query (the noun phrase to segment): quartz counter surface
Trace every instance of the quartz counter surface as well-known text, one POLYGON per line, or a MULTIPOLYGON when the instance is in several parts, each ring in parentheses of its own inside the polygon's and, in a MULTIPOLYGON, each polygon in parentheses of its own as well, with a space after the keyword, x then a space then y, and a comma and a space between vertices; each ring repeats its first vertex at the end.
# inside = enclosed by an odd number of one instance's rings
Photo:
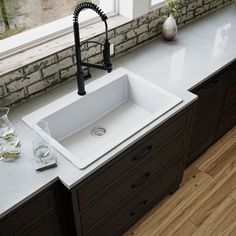
MULTIPOLYGON (((60 154, 54 151, 58 161, 58 167, 41 172, 36 172, 33 168, 31 161, 32 155, 32 145, 33 133, 31 129, 24 124, 21 118, 33 111, 67 94, 72 91, 76 90, 76 81, 74 80, 26 103, 20 105, 10 111, 9 117, 21 139, 22 143, 22 150, 21 157, 13 162, 0 162, 0 177, 1 179, 0 192, 1 199, 0 204, 0 217, 2 217, 10 211, 24 202, 55 181, 60 179, 65 186, 70 189, 107 162, 116 156, 125 149, 154 129, 198 98, 189 91, 202 82, 215 72, 236 58, 236 8, 231 4, 180 29, 176 40, 172 42, 166 42, 162 38, 156 39, 122 56, 117 59, 113 60, 114 68, 123 67, 131 71, 164 88, 182 98, 183 102, 114 149, 84 170, 80 170, 60 154)), ((98 71, 94 71, 93 77, 87 84, 98 78, 105 73, 98 71)))

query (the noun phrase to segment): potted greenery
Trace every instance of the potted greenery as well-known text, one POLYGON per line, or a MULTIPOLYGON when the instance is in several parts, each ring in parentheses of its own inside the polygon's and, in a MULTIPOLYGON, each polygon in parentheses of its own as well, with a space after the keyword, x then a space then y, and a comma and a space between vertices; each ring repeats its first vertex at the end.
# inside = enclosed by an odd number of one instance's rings
POLYGON ((168 8, 168 15, 165 16, 166 20, 164 22, 162 28, 162 33, 165 39, 170 41, 174 39, 178 32, 178 28, 175 20, 173 16, 173 15, 176 11, 178 6, 178 1, 172 0, 165 0, 166 3, 168 8))

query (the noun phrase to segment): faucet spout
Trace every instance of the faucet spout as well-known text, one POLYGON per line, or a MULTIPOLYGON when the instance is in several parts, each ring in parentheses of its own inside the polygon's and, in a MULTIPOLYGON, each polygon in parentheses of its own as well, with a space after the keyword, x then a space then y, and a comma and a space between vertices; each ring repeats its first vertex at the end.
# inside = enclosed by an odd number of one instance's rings
POLYGON ((106 70, 109 74, 112 70, 112 65, 110 59, 110 44, 108 38, 108 26, 106 20, 108 19, 106 15, 98 6, 92 3, 88 2, 85 2, 81 3, 75 8, 73 16, 73 20, 74 36, 76 53, 77 71, 77 76, 78 94, 81 95, 85 95, 86 93, 85 89, 84 82, 86 76, 83 71, 82 66, 91 67, 99 69, 106 70), (99 65, 85 62, 82 61, 81 56, 80 42, 79 25, 78 21, 79 13, 85 8, 94 10, 100 17, 103 22, 104 20, 105 26, 105 40, 103 52, 103 65, 99 65))

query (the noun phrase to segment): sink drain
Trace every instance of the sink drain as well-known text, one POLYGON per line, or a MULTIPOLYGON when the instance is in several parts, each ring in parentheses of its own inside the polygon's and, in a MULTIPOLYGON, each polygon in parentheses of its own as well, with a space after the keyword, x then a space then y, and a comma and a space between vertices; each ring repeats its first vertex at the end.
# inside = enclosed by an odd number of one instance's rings
POLYGON ((91 129, 91 135, 95 137, 100 137, 104 136, 107 132, 105 128, 101 127, 93 127, 95 128, 91 129))

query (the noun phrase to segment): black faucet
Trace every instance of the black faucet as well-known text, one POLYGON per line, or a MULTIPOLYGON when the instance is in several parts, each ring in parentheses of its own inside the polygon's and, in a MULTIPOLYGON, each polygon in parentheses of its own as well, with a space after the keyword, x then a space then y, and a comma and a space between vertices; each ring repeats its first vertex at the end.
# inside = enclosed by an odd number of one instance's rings
MULTIPOLYGON (((107 17, 100 8, 96 5, 92 3, 88 2, 85 2, 81 3, 75 8, 73 16, 74 40, 75 39, 76 58, 77 64, 77 74, 78 94, 81 95, 85 95, 86 93, 84 83, 86 76, 83 71, 82 66, 84 66, 88 68, 91 67, 100 69, 105 70, 109 73, 112 71, 112 65, 110 59, 110 44, 108 40, 108 28, 106 20, 108 19, 107 17), (91 9, 95 11, 100 17, 103 22, 104 20, 105 26, 105 40, 103 52, 103 65, 101 65, 89 63, 82 61, 81 56, 81 52, 80 48, 82 44, 80 42, 79 28, 78 17, 81 10, 83 10, 84 9, 91 9)), ((96 42, 92 41, 86 41, 88 42, 100 44, 96 42)))

